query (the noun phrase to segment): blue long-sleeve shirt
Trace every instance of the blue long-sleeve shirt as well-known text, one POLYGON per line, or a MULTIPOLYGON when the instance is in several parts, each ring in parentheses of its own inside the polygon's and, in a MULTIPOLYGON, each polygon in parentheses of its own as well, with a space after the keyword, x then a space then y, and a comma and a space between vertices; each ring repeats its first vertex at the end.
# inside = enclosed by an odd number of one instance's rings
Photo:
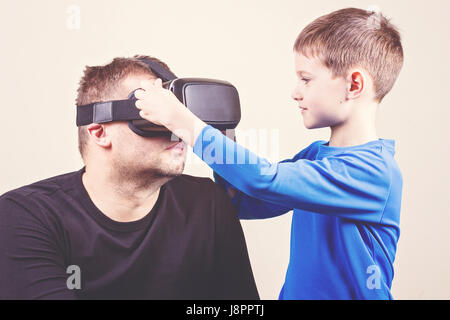
POLYGON ((399 225, 402 185, 402 176, 394 158, 395 144, 393 140, 378 139, 362 145, 347 147, 331 147, 324 141, 316 141, 290 159, 276 163, 271 163, 225 137, 219 130, 208 125, 197 138, 194 145, 194 152, 220 176, 240 192, 232 199, 241 219, 260 219, 276 217, 293 209, 291 237, 290 259, 284 285, 279 295, 279 299, 393 299, 390 290, 394 274, 393 263, 400 232, 399 225))

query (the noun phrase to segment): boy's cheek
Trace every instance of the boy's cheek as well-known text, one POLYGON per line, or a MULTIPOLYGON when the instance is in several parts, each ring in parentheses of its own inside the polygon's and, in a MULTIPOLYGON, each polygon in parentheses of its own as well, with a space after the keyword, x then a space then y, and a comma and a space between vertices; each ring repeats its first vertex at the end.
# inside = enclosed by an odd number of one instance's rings
POLYGON ((320 103, 323 98, 324 100, 324 96, 326 96, 326 91, 323 91, 324 89, 320 87, 316 86, 310 86, 305 93, 304 98, 305 107, 307 108, 311 108, 315 105, 320 103))
POLYGON ((318 87, 317 87, 314 93, 314 96, 316 100, 321 101, 322 104, 331 107, 335 105, 338 100, 338 98, 340 91, 335 86, 323 85, 318 87))

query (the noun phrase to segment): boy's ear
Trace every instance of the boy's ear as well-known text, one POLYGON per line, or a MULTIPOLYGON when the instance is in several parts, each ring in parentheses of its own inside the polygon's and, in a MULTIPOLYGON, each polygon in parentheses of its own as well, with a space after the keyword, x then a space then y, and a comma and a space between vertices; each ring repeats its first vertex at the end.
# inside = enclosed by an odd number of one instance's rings
POLYGON ((362 71, 358 70, 355 69, 350 72, 348 76, 347 87, 347 100, 354 99, 356 99, 360 97, 366 85, 365 75, 362 71))

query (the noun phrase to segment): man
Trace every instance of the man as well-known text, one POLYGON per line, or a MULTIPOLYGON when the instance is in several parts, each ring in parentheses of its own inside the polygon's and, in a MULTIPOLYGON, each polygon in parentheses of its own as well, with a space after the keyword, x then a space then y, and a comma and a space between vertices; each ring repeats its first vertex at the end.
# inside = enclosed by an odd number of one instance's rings
MULTIPOLYGON (((236 212, 222 189, 218 188, 210 179, 182 175, 186 158, 186 145, 182 142, 172 141, 170 136, 146 138, 136 134, 128 128, 126 121, 94 124, 79 127, 79 149, 85 165, 81 170, 43 180, 3 194, 0 198, 0 299, 259 299, 249 260, 244 237, 236 212)), ((156 77, 146 65, 135 56, 134 58, 116 58, 106 66, 86 67, 78 89, 77 106, 94 102, 125 99, 144 80, 154 81, 156 77)), ((168 69, 166 65, 154 58, 144 57, 158 62, 168 69)))

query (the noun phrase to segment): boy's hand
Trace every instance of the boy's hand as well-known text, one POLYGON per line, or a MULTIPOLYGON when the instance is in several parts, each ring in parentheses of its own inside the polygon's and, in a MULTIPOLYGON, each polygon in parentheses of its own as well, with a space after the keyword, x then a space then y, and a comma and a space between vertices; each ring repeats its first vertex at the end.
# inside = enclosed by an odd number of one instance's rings
POLYGON ((135 90, 135 97, 138 99, 135 104, 137 108, 141 110, 139 114, 141 117, 155 124, 164 126, 173 133, 180 138, 190 146, 194 145, 195 140, 207 125, 182 104, 172 92, 163 88, 161 79, 158 79, 153 82, 149 81, 141 81, 141 89, 135 90))
POLYGON ((152 82, 147 80, 141 81, 141 89, 135 90, 135 97, 138 99, 135 104, 137 108, 141 110, 139 113, 141 117, 153 123, 167 127, 170 124, 170 120, 173 119, 175 114, 179 113, 181 109, 187 109, 176 97, 172 92, 162 87, 162 82, 159 78, 152 82))

